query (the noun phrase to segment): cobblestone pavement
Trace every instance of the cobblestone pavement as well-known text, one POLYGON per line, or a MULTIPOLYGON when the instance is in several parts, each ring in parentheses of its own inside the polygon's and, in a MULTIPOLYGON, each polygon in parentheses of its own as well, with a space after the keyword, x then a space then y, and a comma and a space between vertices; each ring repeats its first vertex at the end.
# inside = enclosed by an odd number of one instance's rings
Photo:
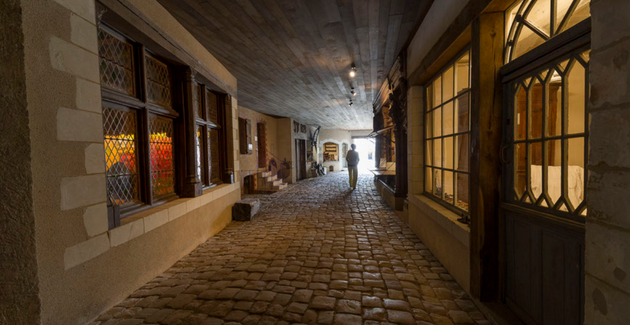
POLYGON ((178 324, 284 324, 295 323, 318 324, 490 324, 434 256, 382 200, 374 188, 371 175, 360 175, 357 190, 349 191, 346 173, 333 173, 320 178, 302 181, 283 191, 261 197, 261 210, 256 218, 249 222, 233 222, 166 271, 98 318, 93 325, 178 324))

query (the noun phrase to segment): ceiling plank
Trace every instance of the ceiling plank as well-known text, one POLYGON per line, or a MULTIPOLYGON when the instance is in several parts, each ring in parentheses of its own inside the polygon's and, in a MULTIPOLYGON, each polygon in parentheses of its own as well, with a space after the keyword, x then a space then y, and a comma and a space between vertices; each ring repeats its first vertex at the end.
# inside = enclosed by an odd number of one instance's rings
POLYGON ((431 0, 158 0, 186 28, 238 79, 238 104, 269 115, 291 117, 303 123, 330 128, 353 129, 370 129, 372 122, 372 102, 401 48, 420 19, 420 3, 431 0), (357 77, 350 78, 349 73, 353 63, 357 68, 357 77), (350 94, 353 89, 358 94, 354 97, 350 94), (351 99, 355 105, 348 105, 351 99))

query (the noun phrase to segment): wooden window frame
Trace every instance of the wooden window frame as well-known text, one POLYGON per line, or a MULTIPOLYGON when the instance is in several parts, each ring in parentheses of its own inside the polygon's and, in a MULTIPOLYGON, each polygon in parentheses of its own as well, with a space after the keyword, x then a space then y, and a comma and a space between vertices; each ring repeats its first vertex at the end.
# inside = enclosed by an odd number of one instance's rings
POLYGON ((239 141, 240 153, 243 155, 252 155, 253 151, 252 132, 251 131, 252 127, 250 119, 240 118, 239 116, 239 141))
POLYGON ((112 28, 101 23, 98 28, 130 44, 133 49, 133 79, 135 91, 132 96, 101 83, 102 106, 114 107, 118 106, 135 112, 137 124, 136 129, 137 138, 135 142, 136 150, 138 180, 138 202, 117 206, 113 209, 114 213, 114 225, 118 225, 121 219, 150 208, 178 198, 179 189, 177 183, 179 176, 179 166, 176 158, 178 154, 178 119, 180 115, 177 110, 182 108, 181 99, 176 90, 180 82, 176 77, 174 65, 170 62, 153 54, 143 45, 138 43, 112 28), (160 196, 154 196, 151 183, 150 136, 149 121, 152 116, 170 120, 173 125, 172 147, 173 181, 173 193, 160 196), (171 107, 164 107, 150 102, 147 97, 147 79, 145 61, 148 57, 166 65, 169 73, 170 83, 171 107))
MULTIPOLYGON (((510 123, 512 130, 506 129, 504 138, 506 142, 502 150, 509 153, 512 164, 516 164, 516 145, 525 145, 525 155, 527 160, 525 168, 525 191, 520 198, 507 197, 507 201, 512 204, 543 213, 551 214, 581 223, 585 222, 587 203, 588 171, 586 167, 588 161, 589 143, 589 114, 587 109, 589 100, 589 78, 588 71, 591 60, 584 60, 581 54, 591 49, 589 45, 581 45, 577 43, 571 51, 544 64, 536 67, 532 66, 530 72, 513 79, 506 81, 506 102, 510 109, 510 113, 506 118, 510 123), (514 115, 520 84, 526 79, 536 76, 543 70, 558 69, 559 64, 565 60, 582 65, 585 71, 585 101, 584 105, 585 111, 583 132, 575 133, 566 133, 568 126, 566 102, 568 98, 568 89, 564 88, 567 84, 566 77, 566 70, 561 72, 563 87, 561 91, 561 97, 558 101, 561 115, 561 129, 559 135, 549 135, 547 131, 548 123, 546 113, 541 116, 542 129, 540 137, 532 137, 530 128, 531 100, 527 91, 527 101, 524 138, 520 139, 516 138, 518 124, 514 115), (567 151, 568 141, 573 139, 582 139, 584 147, 582 188, 583 194, 583 199, 578 206, 574 206, 568 197, 568 177, 567 173, 568 163, 567 151), (547 191, 547 168, 548 164, 547 147, 551 141, 560 141, 561 159, 561 194, 557 201, 550 206, 543 206, 543 204, 549 205, 550 201, 547 191), (530 169, 533 164, 530 152, 532 144, 541 144, 542 163, 541 168, 542 178, 541 183, 542 191, 538 198, 534 198, 534 202, 526 202, 526 197, 533 198, 530 180, 530 169), (562 203, 566 205, 567 211, 559 210, 562 203)), ((516 180, 517 167, 515 166, 512 171, 505 179, 505 189, 511 192, 514 188, 516 180)), ((543 110, 548 110, 548 100, 543 100, 543 110)))
MULTIPOLYGON (((557 9, 557 0, 550 1, 549 16, 550 28, 549 33, 540 29, 528 20, 530 13, 539 0, 535 0, 530 2, 522 0, 517 0, 505 10, 505 15, 504 52, 504 63, 508 64, 526 54, 537 47, 531 48, 517 57, 514 57, 514 49, 524 28, 543 39, 543 44, 571 29, 585 20, 590 19, 590 16, 583 20, 577 22, 573 25, 566 28, 582 0, 572 0, 563 17, 558 22, 556 17, 557 9), (508 16, 512 9, 516 9, 514 20, 509 19, 508 16)), ((592 5, 589 2, 588 6, 592 5)))
POLYGON ((257 150, 258 150, 257 154, 258 168, 267 168, 267 140, 266 127, 266 123, 260 121, 257 125, 257 138, 258 136, 257 145, 257 150))
MULTIPOLYGON (((473 59, 471 46, 469 45, 459 52, 425 84, 425 92, 423 110, 423 123, 424 127, 423 138, 423 150, 425 157, 428 153, 428 142, 438 139, 453 138, 453 152, 457 148, 456 140, 458 136, 468 135, 468 171, 463 171, 455 169, 455 154, 453 153, 453 165, 451 169, 444 167, 444 144, 442 140, 441 155, 442 167, 436 167, 432 164, 428 166, 426 157, 423 160, 423 176, 426 181, 428 168, 441 170, 442 176, 441 180, 444 180, 444 171, 453 173, 453 189, 454 195, 452 204, 445 200, 445 192, 443 189, 440 198, 427 190, 425 180, 422 185, 424 195, 462 217, 459 221, 463 223, 468 224, 470 220, 470 195, 471 191, 470 182, 470 176, 471 168, 470 163, 472 159, 471 145, 472 141, 472 130, 471 119, 473 107, 472 106, 472 61, 473 59), (456 132, 454 123, 452 133, 447 136, 444 135, 427 137, 427 117, 438 108, 443 108, 445 104, 452 103, 454 111, 456 100, 468 95, 468 130, 464 132, 456 132), (464 57, 467 52, 469 56, 468 75, 468 89, 458 95, 453 88, 453 97, 445 101, 444 96, 443 73, 455 66, 458 60, 464 57), (457 184, 457 174, 466 174, 468 179, 468 210, 464 210, 455 205, 457 184), (440 104, 434 107, 429 108, 428 88, 439 78, 441 83, 440 89, 442 99, 440 104)), ((442 133, 443 132, 444 114, 440 119, 442 133)), ((453 69, 453 81, 455 84, 456 74, 456 69, 453 69)))
POLYGON ((197 170, 202 171, 197 176, 201 183, 204 190, 214 187, 224 182, 226 145, 225 142, 225 111, 226 95, 214 92, 205 85, 197 82, 194 91, 197 91, 197 107, 194 107, 195 121, 195 135, 198 142, 197 129, 201 127, 201 142, 199 152, 202 156, 197 158, 200 163, 197 170), (218 166, 212 166, 212 158, 210 153, 211 147, 210 141, 208 135, 211 130, 217 130, 218 140, 218 166), (209 110, 208 95, 216 95, 217 115, 217 119, 216 123, 211 121, 208 115, 209 110), (219 169, 219 175, 218 179, 212 180, 212 168, 219 169), (196 112, 202 112, 201 116, 196 112))

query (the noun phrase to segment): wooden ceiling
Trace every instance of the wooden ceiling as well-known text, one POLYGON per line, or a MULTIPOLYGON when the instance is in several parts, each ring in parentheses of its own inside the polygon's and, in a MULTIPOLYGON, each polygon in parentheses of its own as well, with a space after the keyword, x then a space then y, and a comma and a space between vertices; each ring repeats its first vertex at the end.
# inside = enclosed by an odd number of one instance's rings
POLYGON ((269 115, 289 117, 310 125, 351 130, 372 128, 372 102, 393 62, 422 17, 430 0, 157 0, 166 8, 238 79, 238 104, 269 115), (353 63, 357 69, 357 77, 349 78, 349 72, 353 63), (355 88, 358 95, 351 97, 351 87, 355 88), (348 105, 352 97, 353 106, 348 105))

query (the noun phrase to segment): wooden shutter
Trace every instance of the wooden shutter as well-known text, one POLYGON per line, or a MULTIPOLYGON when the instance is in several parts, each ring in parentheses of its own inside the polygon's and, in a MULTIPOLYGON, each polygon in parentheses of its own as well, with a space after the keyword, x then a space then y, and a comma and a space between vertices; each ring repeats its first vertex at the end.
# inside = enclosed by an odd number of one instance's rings
POLYGON ((267 163, 266 162, 266 155, 267 157, 266 148, 266 125, 263 123, 257 123, 258 145, 258 167, 261 168, 265 168, 267 163))

